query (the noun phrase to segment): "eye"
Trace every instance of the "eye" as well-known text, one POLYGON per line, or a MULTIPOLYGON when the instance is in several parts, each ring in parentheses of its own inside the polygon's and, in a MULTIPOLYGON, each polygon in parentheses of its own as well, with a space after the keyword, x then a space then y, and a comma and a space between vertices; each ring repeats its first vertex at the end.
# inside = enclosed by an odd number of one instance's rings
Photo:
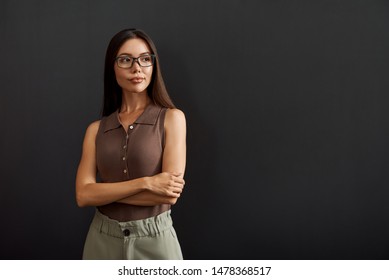
POLYGON ((132 59, 133 58, 125 56, 123 57, 119 57, 118 59, 119 63, 131 63, 132 59))
POLYGON ((151 62, 152 59, 150 55, 146 55, 141 57, 140 56, 140 60, 143 62, 144 62, 148 63, 151 62))

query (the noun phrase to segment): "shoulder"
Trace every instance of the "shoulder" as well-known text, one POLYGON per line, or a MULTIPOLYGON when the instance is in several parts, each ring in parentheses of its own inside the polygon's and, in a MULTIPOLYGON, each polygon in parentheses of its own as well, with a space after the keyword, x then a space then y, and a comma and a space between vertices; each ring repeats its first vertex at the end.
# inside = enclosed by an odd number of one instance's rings
POLYGON ((86 130, 85 137, 87 139, 95 138, 97 134, 100 124, 100 122, 102 121, 99 120, 95 121, 90 124, 89 125, 86 130))
POLYGON ((186 121, 185 114, 180 110, 175 108, 173 109, 167 109, 165 119, 165 128, 172 127, 180 126, 184 126, 186 125, 186 121))
POLYGON ((175 109, 167 109, 166 115, 166 119, 169 121, 184 121, 185 123, 185 116, 184 112, 178 109, 174 108, 175 109))
POLYGON ((186 121, 184 113, 181 110, 177 109, 168 109, 166 113, 165 121, 164 125, 166 133, 168 137, 167 139, 171 138, 172 137, 176 139, 179 139, 175 137, 179 137, 180 139, 184 139, 186 134, 186 121))
POLYGON ((98 121, 95 121, 90 124, 89 125, 87 128, 87 133, 88 131, 92 132, 96 132, 96 134, 98 130, 100 125, 101 120, 96 120, 98 121))

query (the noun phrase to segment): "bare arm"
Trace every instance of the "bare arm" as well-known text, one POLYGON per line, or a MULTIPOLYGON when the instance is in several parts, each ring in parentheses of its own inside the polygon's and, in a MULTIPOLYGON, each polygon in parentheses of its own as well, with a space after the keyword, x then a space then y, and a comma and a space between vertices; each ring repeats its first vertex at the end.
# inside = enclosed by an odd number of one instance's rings
POLYGON ((115 183, 96 183, 96 168, 95 145, 96 136, 99 126, 99 121, 91 124, 88 128, 85 135, 83 146, 83 150, 80 163, 78 168, 76 180, 76 198, 78 206, 82 207, 87 206, 98 206, 108 204, 137 194, 143 191, 147 190, 155 194, 174 197, 178 197, 182 189, 183 180, 174 174, 162 173, 152 177, 144 177, 127 181, 115 183))
POLYGON ((123 199, 118 201, 119 202, 124 203, 141 206, 153 206, 163 204, 170 204, 172 205, 176 203, 177 199, 176 197, 160 195, 158 195, 149 191, 144 191, 137 194, 123 199))
MULTIPOLYGON (((184 113, 177 109, 171 109, 167 111, 165 119, 165 147, 163 157, 162 170, 161 174, 168 173, 176 175, 183 180, 186 162, 186 122, 184 113)), ((161 204, 175 204, 180 195, 181 191, 175 196, 167 195, 161 195, 148 191, 144 191, 132 196, 131 196, 119 201, 125 203, 143 206, 151 206, 161 204)), ((173 178, 171 178, 171 182, 173 182, 173 178)))
POLYGON ((165 148, 163 157, 162 172, 172 172, 176 174, 180 174, 179 177, 183 179, 186 165, 186 123, 185 116, 183 112, 177 109, 169 109, 166 115, 165 126, 165 132, 166 136, 165 143, 165 148))

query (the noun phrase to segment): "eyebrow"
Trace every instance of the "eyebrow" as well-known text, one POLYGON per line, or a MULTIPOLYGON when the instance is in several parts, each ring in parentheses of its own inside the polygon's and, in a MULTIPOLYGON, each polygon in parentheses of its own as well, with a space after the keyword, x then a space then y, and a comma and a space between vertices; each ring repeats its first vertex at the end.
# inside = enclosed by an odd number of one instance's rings
MULTIPOLYGON (((133 57, 131 54, 127 53, 122 53, 117 56, 129 56, 133 57)), ((145 53, 141 53, 140 56, 148 54, 151 54, 151 52, 143 52, 145 53)))

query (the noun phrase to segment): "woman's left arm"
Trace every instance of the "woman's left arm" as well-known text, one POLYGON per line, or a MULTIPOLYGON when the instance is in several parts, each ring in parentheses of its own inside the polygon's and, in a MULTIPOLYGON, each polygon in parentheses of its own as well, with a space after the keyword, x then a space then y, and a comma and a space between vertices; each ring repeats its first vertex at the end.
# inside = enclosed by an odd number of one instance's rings
MULTIPOLYGON (((186 165, 186 121, 184 113, 178 109, 168 109, 166 113, 164 125, 165 131, 165 145, 163 155, 162 172, 166 172, 179 174, 183 179, 186 165)), ((166 203, 174 205, 178 198, 158 195, 149 191, 144 191, 137 194, 121 200, 117 202, 142 206, 152 206, 166 203)))
POLYGON ((186 165, 186 123, 185 116, 183 112, 177 109, 171 109, 167 111, 165 121, 165 147, 164 151, 162 168, 162 172, 167 172, 180 173, 183 179, 186 165))

